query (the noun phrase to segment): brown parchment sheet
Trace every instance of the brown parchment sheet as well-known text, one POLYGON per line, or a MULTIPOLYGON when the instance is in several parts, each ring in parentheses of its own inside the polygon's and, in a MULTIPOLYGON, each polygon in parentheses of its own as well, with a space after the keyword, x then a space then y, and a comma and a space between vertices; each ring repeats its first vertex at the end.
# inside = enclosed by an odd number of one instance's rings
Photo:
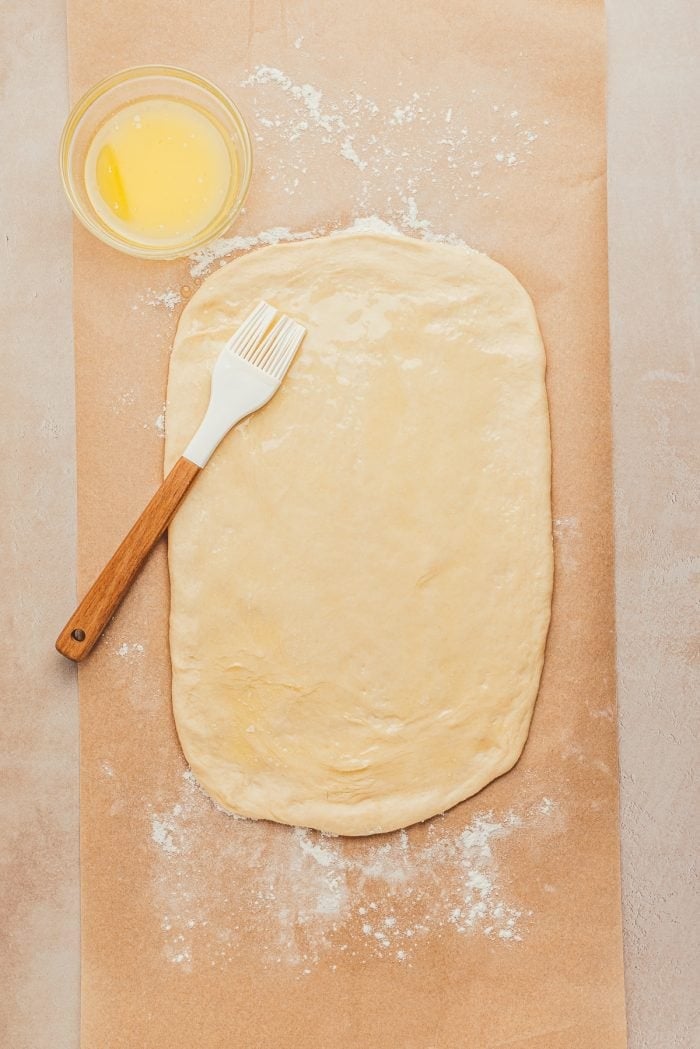
POLYGON ((517 768, 446 815, 402 833, 353 842, 270 824, 233 819, 215 808, 191 780, 178 745, 170 711, 166 550, 161 544, 81 674, 82 1049, 351 1049, 618 1049, 626 1044, 621 946, 614 648, 605 204, 604 13, 598 0, 475 0, 409 4, 369 2, 210 2, 200 6, 138 1, 69 0, 69 38, 72 100, 102 77, 131 64, 160 63, 185 66, 213 79, 236 100, 250 125, 256 153, 252 194, 228 242, 195 259, 153 264, 121 256, 76 227, 74 276, 79 488, 79 588, 82 593, 157 484, 162 471, 164 398, 169 354, 181 305, 221 259, 277 239, 341 229, 372 215, 416 236, 452 236, 488 253, 511 269, 534 298, 547 350, 552 432, 556 581, 547 659, 529 741, 517 768))

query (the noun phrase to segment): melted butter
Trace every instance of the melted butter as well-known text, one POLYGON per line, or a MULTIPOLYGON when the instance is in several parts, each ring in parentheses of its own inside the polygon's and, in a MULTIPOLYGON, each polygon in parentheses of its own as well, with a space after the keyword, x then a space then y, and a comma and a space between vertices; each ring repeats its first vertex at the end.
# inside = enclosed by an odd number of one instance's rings
POLYGON ((88 195, 98 217, 109 229, 142 246, 180 244, 197 236, 213 222, 223 209, 235 183, 234 161, 222 131, 205 112, 185 101, 168 98, 150 98, 133 103, 116 112, 96 133, 86 156, 85 182, 88 195))

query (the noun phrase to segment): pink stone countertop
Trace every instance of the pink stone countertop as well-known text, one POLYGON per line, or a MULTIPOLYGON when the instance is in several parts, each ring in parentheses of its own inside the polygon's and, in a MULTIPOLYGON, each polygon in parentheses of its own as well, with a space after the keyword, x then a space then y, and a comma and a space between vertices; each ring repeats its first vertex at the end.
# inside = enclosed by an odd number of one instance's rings
MULTIPOLYGON (((700 1043, 700 1020, 695 989, 700 964, 696 854, 697 742, 700 731, 699 577, 700 381, 697 365, 700 135, 698 131, 700 24, 694 0, 659 5, 649 0, 609 0, 609 229, 616 526, 618 663, 621 755, 623 894, 630 1049, 692 1049, 700 1043)), ((0 834, 3 880, 23 887, 21 894, 2 892, 0 1043, 10 1049, 76 1049, 78 1040, 79 936, 77 783, 78 751, 77 689, 74 668, 53 657, 53 638, 75 602, 75 474, 71 300, 70 216, 57 178, 56 147, 67 106, 64 0, 44 0, 35 6, 11 0, 5 10, 2 40, 2 133, 5 181, 0 202, 3 298, 0 549, 3 555, 2 622, 2 820, 0 834)))

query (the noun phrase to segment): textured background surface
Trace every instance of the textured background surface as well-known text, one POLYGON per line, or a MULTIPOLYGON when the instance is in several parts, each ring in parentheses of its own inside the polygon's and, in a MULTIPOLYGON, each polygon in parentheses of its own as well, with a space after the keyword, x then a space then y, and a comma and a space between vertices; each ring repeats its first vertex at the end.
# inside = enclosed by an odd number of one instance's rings
MULTIPOLYGON (((692 357, 697 336, 698 216, 698 78, 692 62, 700 44, 699 14, 692 0, 657 6, 646 0, 610 0, 609 142, 611 307, 617 524, 618 651, 621 733, 624 902, 631 1049, 693 1049, 700 1034, 693 973, 698 968, 697 885, 691 825, 693 744, 699 729, 696 696, 700 694, 697 530, 699 377, 692 357)), ((77 715, 74 671, 52 655, 53 639, 74 601, 74 456, 70 281, 70 220, 57 177, 56 146, 67 105, 63 0, 42 0, 29 8, 15 0, 6 8, 2 39, 3 133, 6 178, 0 209, 4 318, 0 484, 5 512, 0 516, 0 546, 7 561, 1 594, 3 653, 0 865, 23 889, 18 898, 4 896, 0 968, 6 993, 0 1001, 0 1041, 15 1049, 75 1049, 77 1042, 78 978, 77 715)))
POLYGON ((697 55, 700 47, 700 8, 691 0, 657 4, 647 0, 609 0, 609 231, 616 534, 617 625, 622 805, 623 913, 626 937, 627 991, 631 1049, 695 1049, 700 1043, 700 1015, 697 993, 690 991, 699 969, 697 837, 697 742, 700 731, 700 503, 700 376, 698 369, 699 296, 700 135, 696 118, 700 101, 697 55))

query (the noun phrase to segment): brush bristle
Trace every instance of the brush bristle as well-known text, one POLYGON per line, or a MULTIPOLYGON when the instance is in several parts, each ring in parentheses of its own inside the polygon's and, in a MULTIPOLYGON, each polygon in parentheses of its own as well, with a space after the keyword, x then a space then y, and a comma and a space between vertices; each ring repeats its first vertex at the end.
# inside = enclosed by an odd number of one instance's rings
POLYGON ((277 310, 265 301, 261 301, 245 319, 227 345, 227 349, 231 352, 246 359, 253 353, 268 331, 277 314, 277 310))
POLYGON ((307 331, 302 325, 284 314, 277 321, 263 339, 252 344, 246 344, 246 352, 236 351, 250 363, 279 382, 285 375, 307 331))

